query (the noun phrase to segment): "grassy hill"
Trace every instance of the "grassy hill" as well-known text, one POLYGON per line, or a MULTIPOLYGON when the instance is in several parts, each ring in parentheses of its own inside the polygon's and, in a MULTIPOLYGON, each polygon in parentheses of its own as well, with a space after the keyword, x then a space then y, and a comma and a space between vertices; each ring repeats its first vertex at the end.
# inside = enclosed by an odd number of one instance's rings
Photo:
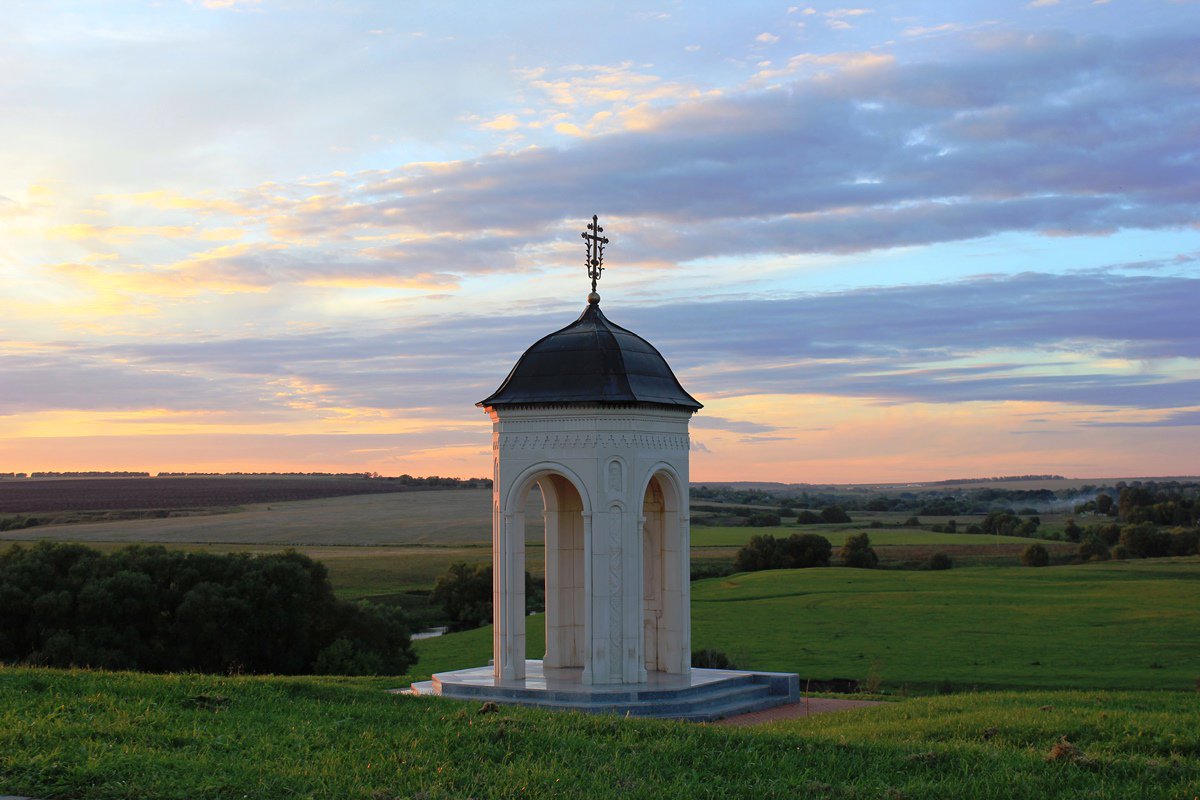
MULTIPOLYGON (((714 647, 726 652, 743 668, 796 672, 806 679, 848 678, 894 690, 929 691, 978 687, 1011 688, 1200 689, 1200 557, 1100 563, 1049 568, 977 568, 942 571, 884 571, 837 568, 769 571, 698 581, 692 587, 693 648, 714 647)), ((418 642, 422 672, 483 664, 490 657, 491 631, 487 628, 418 642)), ((544 647, 541 616, 528 619, 530 657, 544 647)))
MULTIPOLYGON (((1200 791, 1200 557, 1041 568, 974 568, 935 572, 866 571, 837 568, 740 574, 693 584, 694 644, 722 648, 746 667, 797 671, 809 678, 851 677, 906 696, 882 706, 747 729, 504 708, 485 714, 478 704, 399 696, 383 692, 442 669, 485 663, 490 654, 490 627, 419 642, 418 675, 381 678, 304 678, 155 675, 0 667, 0 793, 80 800, 195 798, 341 798, 369 800, 536 797, 754 798, 1098 798, 1193 798, 1200 791)), ((331 570, 364 591, 406 577, 403 548, 332 548, 331 570), (372 557, 338 561, 337 554, 353 549, 372 557)), ((540 616, 529 619, 531 655, 543 647, 540 616)), ((448 547, 446 553, 487 555, 484 547, 448 547)))
POLYGON ((748 729, 507 708, 485 714, 477 704, 384 694, 382 688, 399 680, 141 675, 0 668, 0 792, 92 800, 343 798, 347 800, 544 797, 569 798, 942 798, 957 800, 1075 798, 1191 798, 1200 790, 1200 695, 1156 692, 1044 692, 984 694, 912 699, 877 707, 748 729))

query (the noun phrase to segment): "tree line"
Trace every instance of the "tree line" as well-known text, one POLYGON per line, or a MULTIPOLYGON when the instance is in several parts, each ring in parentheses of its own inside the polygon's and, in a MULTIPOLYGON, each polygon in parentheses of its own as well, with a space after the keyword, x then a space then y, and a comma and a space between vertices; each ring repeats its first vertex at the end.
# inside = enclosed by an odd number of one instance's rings
POLYGON ((155 546, 130 546, 106 555, 85 546, 44 542, 27 549, 17 545, 0 555, 0 662, 60 667, 87 667, 162 672, 193 671, 213 673, 336 674, 403 674, 416 662, 406 618, 399 608, 336 600, 324 565, 294 551, 266 555, 186 553, 155 546))

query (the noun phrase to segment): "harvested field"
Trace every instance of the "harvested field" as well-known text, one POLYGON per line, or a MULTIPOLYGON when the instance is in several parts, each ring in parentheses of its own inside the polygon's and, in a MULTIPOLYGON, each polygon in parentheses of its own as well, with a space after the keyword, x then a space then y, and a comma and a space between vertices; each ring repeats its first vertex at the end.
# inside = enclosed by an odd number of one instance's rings
POLYGON ((429 491, 437 487, 415 487, 397 480, 382 478, 266 477, 220 476, 214 477, 33 479, 0 481, 0 513, 33 513, 67 511, 133 509, 179 509, 214 508, 357 495, 419 491, 429 491))

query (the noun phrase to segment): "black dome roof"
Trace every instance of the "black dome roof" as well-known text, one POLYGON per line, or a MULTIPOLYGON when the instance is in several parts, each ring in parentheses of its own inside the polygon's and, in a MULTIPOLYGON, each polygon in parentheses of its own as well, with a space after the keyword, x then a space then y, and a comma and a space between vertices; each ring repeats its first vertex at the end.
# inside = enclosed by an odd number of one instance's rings
POLYGON ((526 350, 497 391, 476 405, 483 407, 525 404, 564 403, 643 403, 697 410, 703 406, 682 388, 663 356, 646 340, 608 320, 600 310, 598 303, 590 303, 580 317, 570 325, 541 339, 526 350))

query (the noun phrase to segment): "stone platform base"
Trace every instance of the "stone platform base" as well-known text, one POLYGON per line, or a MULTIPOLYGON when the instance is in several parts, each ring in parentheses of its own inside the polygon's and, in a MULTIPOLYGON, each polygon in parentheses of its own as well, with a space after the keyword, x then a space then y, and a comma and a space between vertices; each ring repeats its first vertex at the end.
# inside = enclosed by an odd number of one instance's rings
POLYGON ((435 674, 430 681, 414 683, 408 691, 415 694, 586 712, 699 721, 710 721, 797 702, 799 698, 799 677, 794 674, 692 668, 689 677, 650 672, 646 683, 617 685, 583 685, 581 668, 543 668, 542 661, 528 660, 525 680, 496 680, 491 667, 480 667, 435 674))

